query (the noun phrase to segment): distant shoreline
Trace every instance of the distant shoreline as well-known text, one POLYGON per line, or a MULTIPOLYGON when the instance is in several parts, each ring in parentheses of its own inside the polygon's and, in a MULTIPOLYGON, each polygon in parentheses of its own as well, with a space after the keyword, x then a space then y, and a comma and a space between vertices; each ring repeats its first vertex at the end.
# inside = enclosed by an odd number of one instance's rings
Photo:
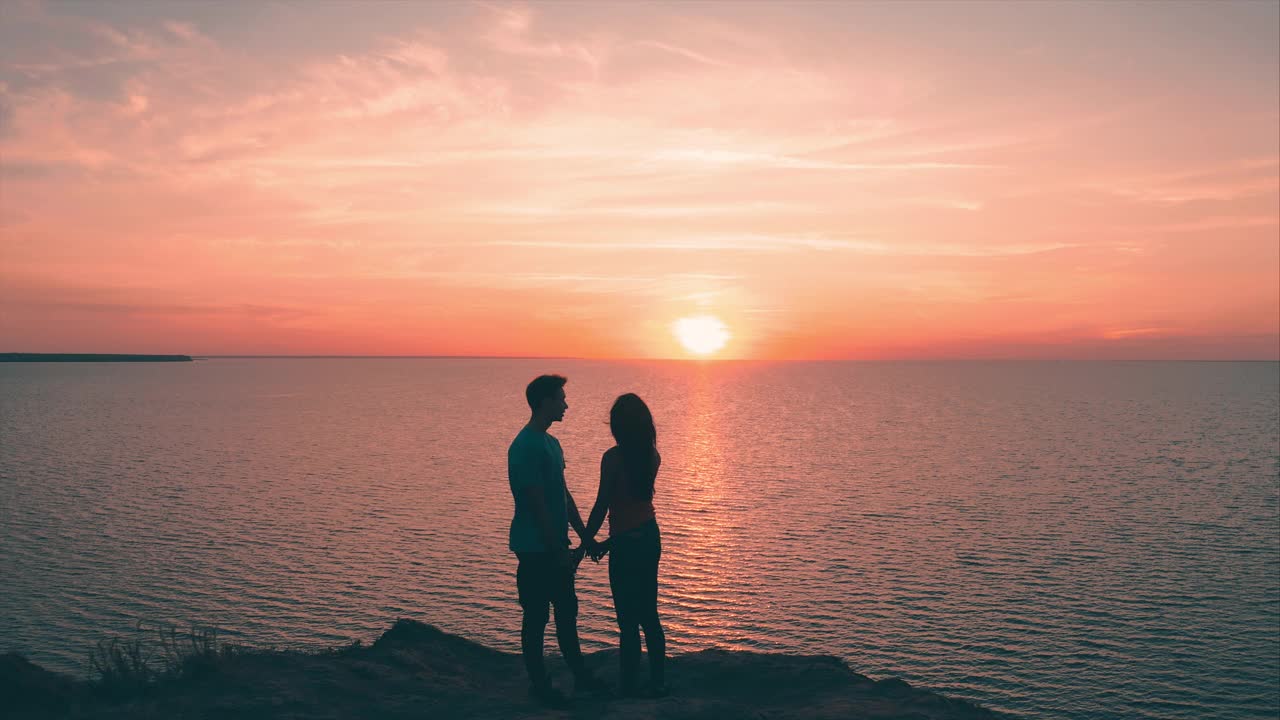
POLYGON ((54 353, 0 353, 0 362, 193 362, 192 357, 187 355, 153 355, 131 354, 76 354, 54 353))

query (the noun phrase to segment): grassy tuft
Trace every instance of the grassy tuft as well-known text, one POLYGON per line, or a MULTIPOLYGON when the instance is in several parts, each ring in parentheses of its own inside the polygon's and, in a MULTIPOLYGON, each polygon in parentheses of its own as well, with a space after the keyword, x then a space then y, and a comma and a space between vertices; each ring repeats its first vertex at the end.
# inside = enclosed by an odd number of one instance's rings
POLYGON ((90 667, 96 676, 98 688, 111 695, 129 694, 144 688, 154 680, 156 672, 152 665, 152 659, 141 638, 128 639, 117 637, 112 637, 98 642, 95 648, 90 651, 89 658, 90 667))
POLYGON ((240 650, 235 646, 220 642, 216 628, 193 627, 180 634, 175 626, 148 627, 139 623, 135 636, 130 638, 114 637, 99 641, 89 654, 89 663, 96 688, 106 695, 120 697, 138 694, 162 680, 195 678, 215 669, 219 662, 236 654, 240 650))

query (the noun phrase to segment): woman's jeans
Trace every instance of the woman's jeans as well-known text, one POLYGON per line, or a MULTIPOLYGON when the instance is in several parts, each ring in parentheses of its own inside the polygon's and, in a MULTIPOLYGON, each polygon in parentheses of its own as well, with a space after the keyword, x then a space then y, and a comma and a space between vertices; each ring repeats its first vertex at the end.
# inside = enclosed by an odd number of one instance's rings
POLYGON ((660 532, 656 522, 652 521, 642 526, 610 538, 609 578, 620 635, 621 667, 621 682, 624 690, 637 687, 641 652, 639 633, 643 628, 648 653, 651 685, 664 685, 665 636, 657 611, 658 569, 661 552, 660 532))

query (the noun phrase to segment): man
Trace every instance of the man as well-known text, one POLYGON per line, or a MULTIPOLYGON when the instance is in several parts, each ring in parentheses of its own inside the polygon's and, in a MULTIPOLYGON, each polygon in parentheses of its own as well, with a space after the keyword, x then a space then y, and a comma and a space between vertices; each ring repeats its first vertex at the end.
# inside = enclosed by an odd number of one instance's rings
POLYGON ((557 639, 562 655, 575 675, 575 690, 603 691, 603 684, 585 668, 576 626, 578 605, 574 583, 574 564, 567 529, 569 524, 585 540, 585 527, 564 478, 565 461, 559 441, 547 432, 552 423, 562 421, 568 406, 564 389, 567 378, 556 375, 541 375, 526 387, 526 398, 531 410, 530 420, 511 443, 508 452, 508 476, 516 508, 509 533, 509 547, 518 556, 517 589, 523 613, 521 639, 522 655, 531 683, 530 694, 547 706, 562 707, 568 703, 566 697, 549 681, 543 661, 544 632, 549 618, 548 605, 554 606, 557 639))

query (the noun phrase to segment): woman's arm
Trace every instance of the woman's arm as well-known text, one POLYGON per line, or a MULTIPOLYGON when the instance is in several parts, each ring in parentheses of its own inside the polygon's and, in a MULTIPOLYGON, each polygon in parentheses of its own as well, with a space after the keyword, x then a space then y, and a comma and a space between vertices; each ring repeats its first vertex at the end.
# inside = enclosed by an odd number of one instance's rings
POLYGON ((589 517, 584 537, 592 539, 602 525, 608 509, 614 485, 617 468, 617 455, 614 449, 610 449, 602 456, 600 482, 596 498, 589 517))

